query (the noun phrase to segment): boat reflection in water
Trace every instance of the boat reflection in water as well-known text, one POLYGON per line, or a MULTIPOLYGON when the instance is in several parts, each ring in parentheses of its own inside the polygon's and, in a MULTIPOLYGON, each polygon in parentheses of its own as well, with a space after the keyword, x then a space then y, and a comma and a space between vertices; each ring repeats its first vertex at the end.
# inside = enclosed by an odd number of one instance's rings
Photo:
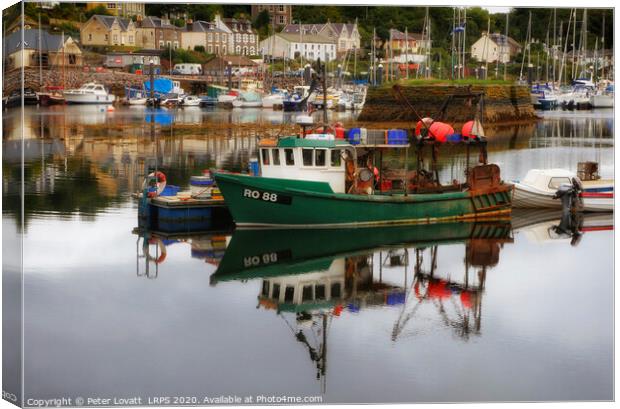
POLYGON ((167 257, 168 247, 175 245, 188 245, 191 249, 191 257, 204 260, 207 263, 217 266, 222 258, 224 254, 230 233, 233 229, 223 227, 218 230, 188 234, 178 233, 155 232, 137 228, 133 230, 134 234, 138 235, 136 242, 136 275, 139 277, 145 277, 151 279, 156 279, 159 275, 159 266, 165 262, 167 257))
POLYGON ((435 308, 447 326, 456 330, 458 336, 467 339, 471 333, 479 333, 481 328, 481 301, 487 269, 498 264, 501 246, 512 242, 510 221, 499 221, 486 223, 452 223, 361 229, 323 230, 241 230, 234 233, 221 262, 211 277, 212 286, 223 281, 261 279, 262 283, 257 307, 273 311, 285 321, 295 339, 306 346, 316 367, 318 379, 325 383, 327 351, 327 335, 331 321, 345 314, 355 314, 365 309, 386 307, 397 308, 400 312, 391 334, 392 341, 412 334, 408 332, 417 310, 426 303, 435 308), (441 250, 445 245, 451 253, 457 245, 465 248, 465 263, 461 275, 442 273, 438 267, 441 250))

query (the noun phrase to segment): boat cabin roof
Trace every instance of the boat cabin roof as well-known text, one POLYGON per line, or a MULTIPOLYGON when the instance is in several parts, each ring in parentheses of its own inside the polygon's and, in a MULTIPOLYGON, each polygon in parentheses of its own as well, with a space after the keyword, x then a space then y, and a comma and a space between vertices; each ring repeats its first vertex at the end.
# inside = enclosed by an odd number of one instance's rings
POLYGON ((549 188, 556 189, 561 183, 570 183, 571 178, 575 176, 573 172, 563 169, 530 169, 523 181, 524 184, 532 185, 544 190, 549 188))
POLYGON ((350 145, 347 141, 340 139, 318 139, 300 138, 296 136, 289 136, 287 137, 281 137, 277 142, 273 139, 269 139, 261 141, 260 146, 263 147, 296 148, 333 148, 350 145))

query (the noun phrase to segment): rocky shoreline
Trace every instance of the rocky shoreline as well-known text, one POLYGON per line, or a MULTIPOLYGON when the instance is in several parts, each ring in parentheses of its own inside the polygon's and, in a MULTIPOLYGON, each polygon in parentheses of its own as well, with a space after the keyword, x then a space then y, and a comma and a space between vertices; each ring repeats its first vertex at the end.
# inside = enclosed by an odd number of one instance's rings
MULTIPOLYGON (((488 123, 509 123, 534 121, 538 118, 530 100, 530 93, 527 86, 511 85, 476 85, 468 86, 434 85, 402 86, 401 90, 402 94, 422 117, 428 117, 453 123, 464 123, 479 114, 479 102, 483 94, 483 122, 488 123)), ((358 120, 363 122, 410 121, 418 121, 417 115, 404 104, 398 101, 394 90, 390 87, 378 87, 368 89, 366 102, 358 120)))

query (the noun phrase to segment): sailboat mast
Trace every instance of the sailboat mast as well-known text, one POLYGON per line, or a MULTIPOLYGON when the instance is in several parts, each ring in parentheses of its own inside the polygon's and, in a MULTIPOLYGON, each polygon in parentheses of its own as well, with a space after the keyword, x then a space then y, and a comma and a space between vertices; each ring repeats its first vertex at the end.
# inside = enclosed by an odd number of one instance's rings
POLYGON ((554 84, 556 80, 556 56, 557 34, 557 10, 555 7, 553 10, 553 41, 552 54, 553 52, 552 59, 552 80, 554 84))
POLYGON ((575 60, 576 38, 576 30, 577 14, 577 10, 575 7, 575 17, 573 23, 573 27, 572 46, 572 50, 571 71, 571 76, 573 80, 575 77, 575 60))
POLYGON ((408 29, 406 26, 405 31, 405 58, 406 74, 406 78, 409 79, 409 63, 408 52, 409 54, 408 45, 408 38, 409 40, 408 33, 408 29))
POLYGON ((454 79, 454 69, 455 63, 454 59, 455 43, 455 35, 456 35, 455 31, 456 25, 455 27, 456 15, 456 8, 453 8, 453 22, 452 35, 451 56, 451 79, 454 79))
POLYGON ((41 91, 43 87, 43 83, 42 62, 42 45, 41 24, 41 16, 39 13, 38 18, 38 31, 39 53, 38 57, 39 61, 39 87, 41 91))
POLYGON ((504 49, 504 53, 508 52, 508 59, 504 55, 504 65, 503 80, 506 81, 507 77, 507 60, 509 59, 509 51, 508 34, 509 16, 509 12, 507 12, 506 15, 506 26, 505 30, 504 49))
POLYGON ((601 45, 602 55, 602 57, 601 78, 605 78, 604 73, 605 75, 605 16, 606 12, 607 11, 603 10, 602 27, 601 45))
POLYGON ((467 9, 465 6, 464 10, 464 14, 463 33, 463 46, 462 50, 463 54, 463 78, 465 78, 466 68, 466 33, 467 13, 467 9))

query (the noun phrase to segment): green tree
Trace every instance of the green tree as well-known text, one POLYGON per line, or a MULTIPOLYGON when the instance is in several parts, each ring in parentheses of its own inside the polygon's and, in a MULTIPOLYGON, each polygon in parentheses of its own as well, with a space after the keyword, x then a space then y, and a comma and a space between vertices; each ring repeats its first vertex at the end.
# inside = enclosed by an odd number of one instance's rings
MULTIPOLYGON (((87 19, 93 16, 94 15, 110 15, 110 14, 107 9, 104 5, 100 5, 96 7, 85 12, 85 15, 87 19)), ((64 4, 66 3, 62 3, 60 4, 64 4)))

